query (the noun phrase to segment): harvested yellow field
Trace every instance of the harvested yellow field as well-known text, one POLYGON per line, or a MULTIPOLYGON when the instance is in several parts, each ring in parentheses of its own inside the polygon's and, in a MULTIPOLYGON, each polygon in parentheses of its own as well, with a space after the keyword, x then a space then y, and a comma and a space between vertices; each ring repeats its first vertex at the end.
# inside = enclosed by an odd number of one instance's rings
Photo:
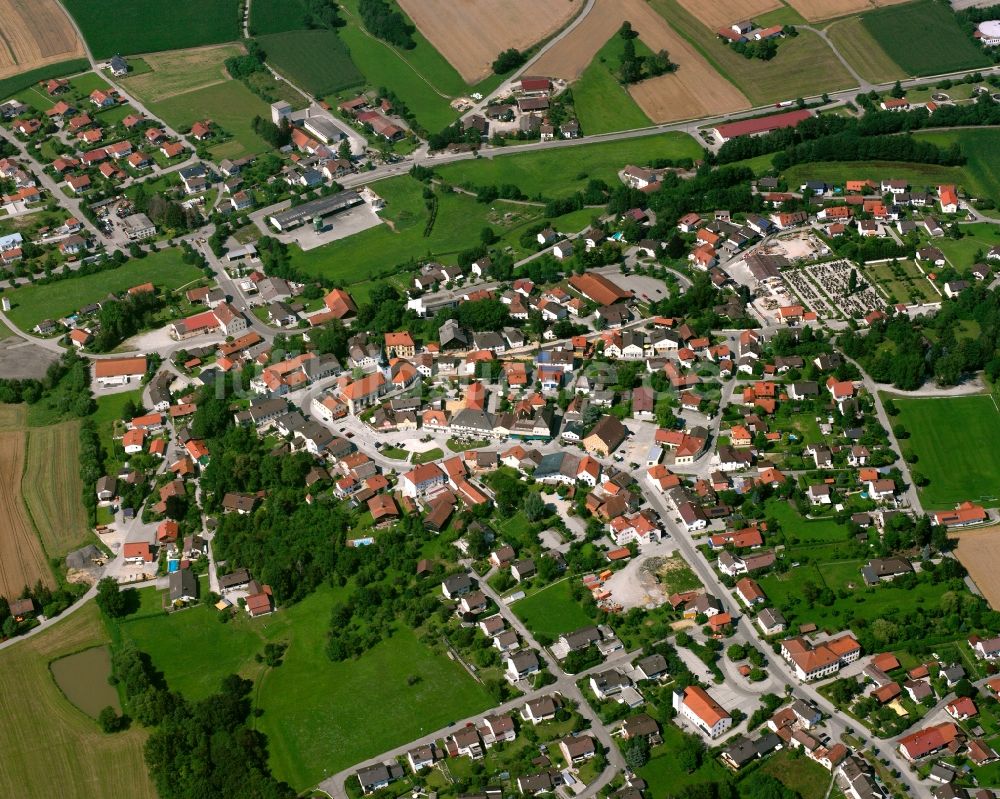
POLYGON ((491 74, 491 64, 500 52, 512 47, 523 51, 556 32, 580 9, 582 0, 438 0, 399 0, 399 4, 420 31, 469 84, 477 83, 491 74))
POLYGON ((82 502, 82 484, 79 473, 79 447, 80 421, 74 420, 54 425, 30 429, 27 434, 27 459, 22 482, 22 493, 32 521, 48 553, 53 556, 60 556, 84 544, 88 538, 89 527, 86 512, 82 502))
POLYGON ((647 80, 630 87, 630 93, 649 118, 657 123, 725 113, 750 108, 750 102, 736 87, 724 78, 684 39, 675 32, 666 21, 642 0, 597 0, 595 7, 571 33, 543 55, 531 68, 532 73, 574 80, 582 73, 597 52, 618 29, 625 20, 629 21, 643 43, 655 52, 666 49, 670 58, 678 67, 674 73, 647 80))
POLYGON ((801 14, 806 20, 813 21, 830 19, 885 6, 895 5, 909 0, 788 0, 788 4, 801 14))
POLYGON ((84 48, 62 6, 55 0, 0 0, 0 19, 4 22, 0 30, 0 79, 49 64, 84 56, 84 48))
POLYGON ((950 537, 957 538, 958 542, 955 552, 958 558, 993 610, 1000 610, 1000 582, 996 579, 1000 571, 1000 527, 995 526, 986 528, 962 532, 950 537))
POLYGON ((21 479, 24 467, 26 436, 24 432, 0 432, 0 594, 11 600, 19 595, 25 585, 32 586, 39 580, 52 588, 55 584, 39 540, 27 515, 21 491, 21 479))
POLYGON ((177 95, 218 84, 228 79, 223 65, 227 58, 244 54, 245 50, 242 44, 225 44, 190 49, 148 54, 142 57, 152 71, 124 79, 124 85, 141 100, 146 103, 155 103, 177 95))
POLYGON ((728 26, 737 21, 751 20, 756 16, 782 7, 780 0, 714 0, 710 4, 700 0, 677 0, 683 7, 705 25, 713 30, 728 26))
POLYGON ((45 631, 0 652, 0 745, 7 754, 0 762, 0 796, 21 799, 93 799, 97 797, 127 797, 131 799, 156 799, 157 795, 143 759, 143 747, 148 735, 139 725, 113 735, 103 733, 98 724, 70 702, 56 685, 49 667, 51 661, 89 647, 109 643, 95 603, 90 602, 45 631))

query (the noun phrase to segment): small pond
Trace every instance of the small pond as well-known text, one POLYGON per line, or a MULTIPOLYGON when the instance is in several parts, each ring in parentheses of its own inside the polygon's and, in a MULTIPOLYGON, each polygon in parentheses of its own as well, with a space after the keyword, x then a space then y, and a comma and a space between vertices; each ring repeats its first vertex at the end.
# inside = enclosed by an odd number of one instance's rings
POLYGON ((110 705, 117 711, 121 711, 119 699, 116 689, 108 681, 111 671, 111 663, 109 649, 105 646, 97 646, 53 661, 50 666, 55 681, 62 692, 73 704, 92 717, 96 718, 102 709, 110 705))

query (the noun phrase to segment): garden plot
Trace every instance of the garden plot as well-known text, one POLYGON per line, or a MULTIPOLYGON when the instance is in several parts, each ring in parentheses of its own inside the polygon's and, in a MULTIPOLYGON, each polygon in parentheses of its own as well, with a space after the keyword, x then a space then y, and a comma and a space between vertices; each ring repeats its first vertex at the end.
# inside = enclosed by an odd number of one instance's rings
POLYGON ((862 318, 872 311, 884 307, 885 303, 876 291, 863 276, 857 265, 850 261, 842 259, 835 261, 810 265, 803 269, 824 295, 828 298, 834 309, 849 318, 862 318), (855 276, 856 283, 853 292, 851 288, 851 278, 852 272, 855 276))

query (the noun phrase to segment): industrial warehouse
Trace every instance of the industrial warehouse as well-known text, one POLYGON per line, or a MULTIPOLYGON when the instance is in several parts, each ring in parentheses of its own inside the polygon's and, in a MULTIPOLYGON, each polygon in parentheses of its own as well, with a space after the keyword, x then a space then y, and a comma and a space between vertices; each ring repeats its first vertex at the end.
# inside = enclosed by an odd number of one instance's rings
POLYGON ((345 191, 336 194, 310 201, 301 205, 271 215, 268 220, 276 230, 283 232, 293 229, 311 220, 318 220, 322 222, 325 218, 363 204, 364 200, 356 191, 345 191))

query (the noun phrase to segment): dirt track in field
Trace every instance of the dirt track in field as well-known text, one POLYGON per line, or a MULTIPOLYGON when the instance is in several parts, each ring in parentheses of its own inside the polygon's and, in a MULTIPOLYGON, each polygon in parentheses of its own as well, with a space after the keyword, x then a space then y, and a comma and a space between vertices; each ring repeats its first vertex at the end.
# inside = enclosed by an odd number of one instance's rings
POLYGON ((1000 610, 1000 525, 976 530, 965 531, 951 537, 957 539, 956 555, 988 602, 993 610, 1000 610))
POLYGON ((788 0, 788 3, 808 21, 826 20, 880 7, 898 4, 909 0, 788 0))
POLYGON ((21 481, 25 456, 26 434, 22 432, 0 432, 0 594, 10 599, 16 598, 25 585, 33 586, 40 578, 45 585, 53 586, 54 582, 39 540, 27 516, 21 492, 21 481))
POLYGON ((651 120, 658 123, 724 113, 751 107, 749 101, 738 89, 717 73, 701 55, 668 25, 666 21, 642 0, 597 0, 597 4, 580 25, 543 56, 531 69, 532 73, 574 80, 582 73, 597 52, 620 27, 623 21, 629 21, 643 43, 655 52, 666 50, 672 62, 678 65, 677 72, 647 80, 630 87, 630 93, 651 120))
POLYGON ((753 20, 754 16, 783 7, 782 3, 777 0, 713 0, 709 2, 702 0, 678 0, 678 3, 694 17, 713 30, 729 26, 737 21, 753 20))
POLYGON ((583 0, 441 0, 399 0, 400 5, 422 33, 469 84, 477 83, 491 74, 491 64, 500 52, 512 47, 524 50, 555 33, 581 8, 583 0))
POLYGON ((48 64, 85 56, 83 46, 65 12, 56 0, 0 0, 0 79, 48 64))

